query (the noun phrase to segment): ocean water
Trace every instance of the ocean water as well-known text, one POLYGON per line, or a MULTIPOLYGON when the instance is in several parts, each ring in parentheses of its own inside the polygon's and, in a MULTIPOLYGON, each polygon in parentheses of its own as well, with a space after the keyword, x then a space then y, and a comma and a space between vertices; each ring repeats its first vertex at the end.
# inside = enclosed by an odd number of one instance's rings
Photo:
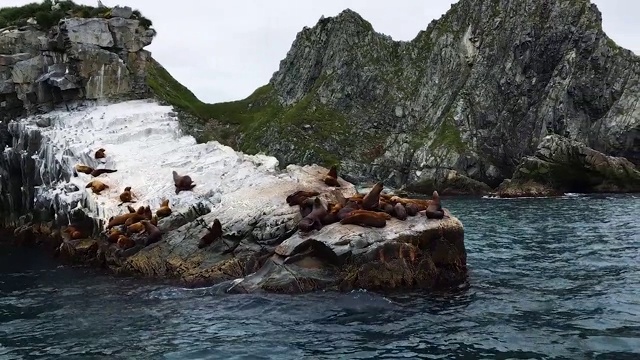
POLYGON ((628 195, 602 195, 598 196, 573 196, 551 199, 445 199, 444 205, 464 222, 470 287, 457 293, 439 294, 412 293, 384 296, 362 290, 344 294, 324 292, 300 295, 221 295, 215 288, 190 290, 144 280, 118 277, 90 269, 63 267, 35 250, 0 247, 0 359, 368 359, 419 358, 442 359, 640 359, 640 197, 628 195))

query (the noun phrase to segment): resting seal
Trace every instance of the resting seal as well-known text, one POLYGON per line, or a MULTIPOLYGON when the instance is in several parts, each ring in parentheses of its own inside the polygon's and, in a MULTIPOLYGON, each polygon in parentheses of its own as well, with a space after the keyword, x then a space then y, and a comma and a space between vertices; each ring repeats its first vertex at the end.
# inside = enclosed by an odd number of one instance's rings
POLYGON ((86 188, 91 188, 93 193, 99 195, 101 191, 105 190, 106 189, 110 187, 98 180, 92 180, 92 181, 88 183, 85 187, 86 188))
POLYGON ((124 235, 120 235, 117 240, 117 244, 120 249, 126 250, 135 246, 137 244, 133 240, 124 235))
POLYGON ((352 212, 351 214, 340 221, 340 224, 346 225, 347 224, 352 224, 356 225, 381 228, 386 226, 386 220, 382 217, 375 214, 383 214, 385 213, 367 212, 358 212, 356 213, 352 212))
POLYGON ((163 200, 160 207, 156 212, 156 217, 161 218, 169 216, 172 212, 171 208, 169 206, 169 200, 167 199, 163 199, 163 200))
POLYGON ((441 206, 441 202, 437 191, 433 191, 432 199, 430 203, 425 212, 427 218, 432 219, 442 219, 444 216, 444 212, 441 206))
POLYGON ((400 220, 406 220, 407 218, 407 211, 404 205, 403 204, 398 202, 398 203, 395 204, 394 209, 395 217, 400 220))
POLYGON ((98 159, 105 158, 105 151, 107 151, 103 148, 101 148, 97 150, 94 155, 95 159, 98 159))
POLYGON ((162 235, 162 232, 148 220, 143 220, 140 222, 144 225, 145 229, 145 230, 148 235, 147 242, 146 240, 145 246, 148 245, 152 244, 160 240, 162 235))
POLYGON ((222 236, 222 229, 220 221, 216 218, 213 222, 212 227, 208 228, 208 232, 203 236, 201 238, 198 244, 198 248, 201 249, 207 247, 222 236))
POLYGON ((333 165, 329 170, 328 174, 325 176, 323 180, 326 185, 334 187, 340 187, 340 185, 337 179, 337 170, 336 165, 333 165))
POLYGON ((314 229, 319 230, 323 228, 322 221, 327 215, 327 210, 322 202, 319 197, 315 197, 313 205, 313 210, 298 223, 298 229, 304 232, 308 232, 314 229))
POLYGON ((132 200, 133 194, 131 191, 131 187, 127 186, 129 187, 125 187, 124 192, 120 194, 119 198, 121 201, 121 205, 128 202, 135 202, 133 201, 132 200))
POLYGON ((172 171, 174 183, 175 185, 175 192, 177 195, 181 191, 187 191, 193 189, 196 185, 188 175, 182 176, 178 175, 177 171, 172 171))

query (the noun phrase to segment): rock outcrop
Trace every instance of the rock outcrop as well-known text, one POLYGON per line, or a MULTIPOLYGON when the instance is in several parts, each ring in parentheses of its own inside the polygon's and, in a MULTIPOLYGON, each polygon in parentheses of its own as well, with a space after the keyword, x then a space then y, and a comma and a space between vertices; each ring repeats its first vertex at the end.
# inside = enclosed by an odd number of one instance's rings
POLYGON ((375 32, 370 24, 352 10, 346 10, 334 17, 322 18, 314 27, 301 30, 269 83, 244 100, 212 105, 208 114, 219 121, 210 122, 211 135, 247 151, 262 151, 274 155, 283 163, 340 163, 342 173, 351 180, 380 179, 391 185, 427 192, 449 188, 453 192, 483 193, 510 177, 522 158, 533 154, 542 138, 550 134, 563 134, 605 154, 624 157, 636 164, 640 163, 640 108, 636 105, 640 86, 640 60, 635 54, 616 45, 602 30, 600 11, 587 0, 549 0, 497 1, 461 0, 408 43, 375 32), (224 124, 240 124, 238 137, 231 131, 219 131, 224 124))
POLYGON ((543 196, 556 195, 569 192, 579 193, 620 192, 640 192, 640 172, 636 166, 625 158, 608 156, 592 149, 579 142, 556 135, 550 135, 543 138, 537 150, 534 155, 523 158, 514 173, 513 178, 503 182, 498 189, 498 195, 502 197, 543 196))
POLYGON ((269 291, 293 293, 322 289, 347 290, 357 288, 384 290, 417 288, 432 289, 461 285, 466 281, 466 255, 463 224, 445 209, 446 217, 440 220, 429 219, 422 213, 404 220, 390 219, 382 229, 332 223, 318 230, 300 233, 297 226, 302 217, 299 206, 290 206, 286 197, 299 190, 318 192, 322 201, 333 201, 355 195, 355 187, 341 178, 335 179, 338 186, 325 184, 328 169, 318 166, 289 166, 282 172, 275 158, 263 155, 246 155, 213 141, 199 144, 191 136, 184 136, 170 107, 148 100, 137 100, 99 106, 87 105, 68 111, 63 109, 10 122, 8 129, 12 142, 0 158, 0 213, 5 228, 14 228, 18 243, 25 244, 43 242, 65 261, 108 268, 117 273, 176 280, 188 286, 203 286, 221 283, 221 287, 230 292, 269 291), (172 213, 157 222, 161 236, 152 239, 148 230, 120 229, 120 234, 102 232, 111 218, 130 212, 118 196, 126 186, 131 187, 135 197, 134 207, 150 206, 149 219, 164 199, 169 201, 172 213), (171 169, 191 176, 197 187, 176 194, 171 169), (113 169, 117 172, 94 176, 73 170, 77 164, 113 169), (84 185, 96 179, 111 187, 96 195, 84 185), (203 237, 211 232, 216 218, 221 223, 221 233, 203 242, 203 237), (95 159, 97 147, 106 149, 105 158, 95 159))
POLYGON ((154 29, 145 29, 140 24, 140 20, 127 18, 131 16, 131 8, 115 8, 110 18, 65 18, 46 32, 35 26, 10 27, 0 30, 0 120, 5 121, 27 114, 50 111, 57 104, 77 100, 118 100, 149 97, 150 93, 145 79, 146 69, 151 54, 142 48, 150 44, 155 34, 154 29))

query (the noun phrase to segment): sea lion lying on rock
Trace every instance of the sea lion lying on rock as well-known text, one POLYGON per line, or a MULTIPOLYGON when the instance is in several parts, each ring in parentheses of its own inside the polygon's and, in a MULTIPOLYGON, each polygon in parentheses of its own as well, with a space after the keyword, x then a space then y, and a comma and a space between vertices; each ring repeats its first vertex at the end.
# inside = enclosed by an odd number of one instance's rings
POLYGON ((340 187, 340 185, 337 178, 337 169, 336 165, 333 165, 329 170, 328 174, 323 179, 324 183, 328 186, 336 187, 340 187))
POLYGON ((304 232, 308 232, 314 229, 319 230, 323 228, 322 220, 327 214, 327 210, 322 202, 320 198, 316 197, 313 203, 313 208, 311 212, 301 220, 298 224, 298 229, 304 232))
POLYGON ((208 232, 201 238, 198 244, 198 248, 201 249, 207 247, 222 236, 222 227, 220 221, 216 218, 213 222, 212 226, 208 228, 208 232))
POLYGON ((426 209, 425 213, 428 219, 442 219, 444 216, 444 212, 441 206, 441 202, 437 191, 433 191, 432 199, 429 205, 426 209))

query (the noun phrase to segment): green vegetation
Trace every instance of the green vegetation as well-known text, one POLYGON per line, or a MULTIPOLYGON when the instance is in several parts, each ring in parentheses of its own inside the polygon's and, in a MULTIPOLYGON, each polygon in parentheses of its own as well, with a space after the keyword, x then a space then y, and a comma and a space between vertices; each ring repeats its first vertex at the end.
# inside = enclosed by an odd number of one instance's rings
MULTIPOLYGON (((98 8, 90 6, 76 4, 72 1, 58 2, 57 9, 52 10, 52 0, 45 0, 39 3, 31 3, 17 7, 10 7, 0 8, 0 28, 4 28, 10 26, 22 26, 26 25, 29 18, 33 18, 38 22, 37 26, 42 30, 47 30, 51 27, 58 24, 61 19, 70 17, 89 18, 97 17, 100 18, 109 18, 111 15, 111 8, 98 8)), ((152 22, 141 15, 140 11, 134 9, 132 18, 140 21, 141 26, 147 29, 152 26, 152 22)))

